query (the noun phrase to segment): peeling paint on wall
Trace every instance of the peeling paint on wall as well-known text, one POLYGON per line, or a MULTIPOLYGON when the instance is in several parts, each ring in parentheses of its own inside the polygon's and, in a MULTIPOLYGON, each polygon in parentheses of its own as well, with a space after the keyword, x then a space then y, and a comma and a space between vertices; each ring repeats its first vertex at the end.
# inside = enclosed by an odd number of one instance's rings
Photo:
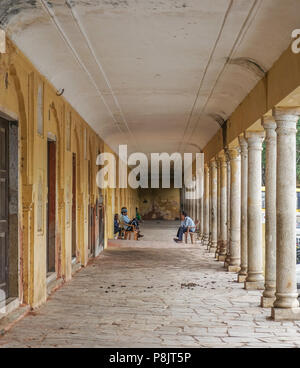
POLYGON ((141 215, 144 220, 178 220, 180 211, 180 193, 179 189, 170 188, 170 189, 139 189, 140 206, 139 210, 141 215))

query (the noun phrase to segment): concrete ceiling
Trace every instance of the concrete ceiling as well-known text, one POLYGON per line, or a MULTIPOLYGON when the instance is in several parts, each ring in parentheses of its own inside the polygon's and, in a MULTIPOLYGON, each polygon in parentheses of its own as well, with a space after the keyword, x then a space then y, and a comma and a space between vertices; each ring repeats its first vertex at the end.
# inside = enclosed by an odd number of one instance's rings
POLYGON ((294 0, 50 0, 0 0, 0 24, 18 46, 57 89, 65 88, 64 96, 81 115, 115 150, 120 143, 129 145, 129 151, 154 152, 199 152, 206 144, 264 74, 290 44, 292 30, 299 27, 300 0, 294 0))

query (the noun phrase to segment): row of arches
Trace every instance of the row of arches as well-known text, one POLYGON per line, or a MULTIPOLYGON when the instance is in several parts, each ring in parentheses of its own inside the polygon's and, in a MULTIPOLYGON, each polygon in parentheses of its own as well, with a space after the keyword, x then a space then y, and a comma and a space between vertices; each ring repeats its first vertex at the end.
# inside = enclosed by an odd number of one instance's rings
MULTIPOLYGON (((70 280, 73 274, 78 268, 87 265, 89 258, 97 256, 105 246, 105 194, 98 188, 94 179, 97 171, 96 158, 99 153, 104 150, 104 143, 101 139, 63 98, 56 95, 55 90, 33 67, 9 40, 7 54, 0 56, 1 73, 7 74, 7 88, 0 93, 0 115, 8 132, 12 125, 17 126, 17 142, 9 142, 9 135, 3 135, 8 147, 16 146, 17 158, 17 203, 17 235, 15 241, 15 250, 11 256, 10 234, 7 243, 7 254, 1 258, 4 270, 8 270, 8 274, 12 273, 12 264, 17 264, 13 271, 16 282, 16 290, 12 296, 6 289, 2 299, 16 298, 21 302, 35 307, 43 303, 47 298, 47 293, 61 282, 70 280), (10 258, 6 264, 2 258, 10 258)), ((8 210, 5 214, 9 222, 11 217, 8 210)), ((6 281, 10 283, 10 277, 6 281)))

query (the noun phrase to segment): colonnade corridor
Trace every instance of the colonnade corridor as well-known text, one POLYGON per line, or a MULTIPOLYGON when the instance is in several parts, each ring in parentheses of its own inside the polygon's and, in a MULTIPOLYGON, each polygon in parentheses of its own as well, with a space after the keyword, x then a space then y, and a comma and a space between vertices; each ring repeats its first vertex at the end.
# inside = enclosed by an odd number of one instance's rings
POLYGON ((175 244, 170 237, 176 230, 177 222, 147 222, 141 227, 152 247, 147 247, 147 241, 131 242, 129 249, 123 241, 117 247, 115 242, 86 268, 77 273, 71 281, 55 292, 44 306, 25 317, 4 336, 0 340, 0 347, 168 347, 300 347, 300 322, 275 322, 268 319, 269 310, 259 307, 260 291, 243 290, 241 284, 237 283, 235 275, 225 271, 222 263, 216 261, 214 255, 206 250, 206 247, 199 244, 175 244))
POLYGON ((300 347, 300 0, 0 0, 0 347, 176 347, 300 347))

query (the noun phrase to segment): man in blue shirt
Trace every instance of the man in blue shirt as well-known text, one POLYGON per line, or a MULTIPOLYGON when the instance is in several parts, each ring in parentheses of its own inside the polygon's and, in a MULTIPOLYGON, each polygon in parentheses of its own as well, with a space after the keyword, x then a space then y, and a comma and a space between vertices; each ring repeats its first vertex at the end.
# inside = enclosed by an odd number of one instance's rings
POLYGON ((194 221, 183 211, 182 210, 181 217, 181 224, 178 230, 177 234, 177 238, 173 238, 176 243, 182 243, 183 234, 186 232, 195 232, 196 227, 194 221))
MULTIPOLYGON (((128 212, 126 208, 124 206, 121 211, 120 221, 122 224, 131 224, 131 221, 129 217, 128 216, 128 212)), ((124 229, 127 231, 133 231, 133 227, 131 226, 126 226, 124 225, 124 229)))
POLYGON ((123 224, 125 231, 136 231, 138 238, 145 236, 141 234, 139 228, 139 224, 136 218, 135 218, 132 220, 131 221, 128 215, 128 212, 126 207, 123 207, 121 210, 120 223, 123 224), (128 226, 125 225, 128 224, 128 226), (134 226, 129 226, 132 225, 134 226))

